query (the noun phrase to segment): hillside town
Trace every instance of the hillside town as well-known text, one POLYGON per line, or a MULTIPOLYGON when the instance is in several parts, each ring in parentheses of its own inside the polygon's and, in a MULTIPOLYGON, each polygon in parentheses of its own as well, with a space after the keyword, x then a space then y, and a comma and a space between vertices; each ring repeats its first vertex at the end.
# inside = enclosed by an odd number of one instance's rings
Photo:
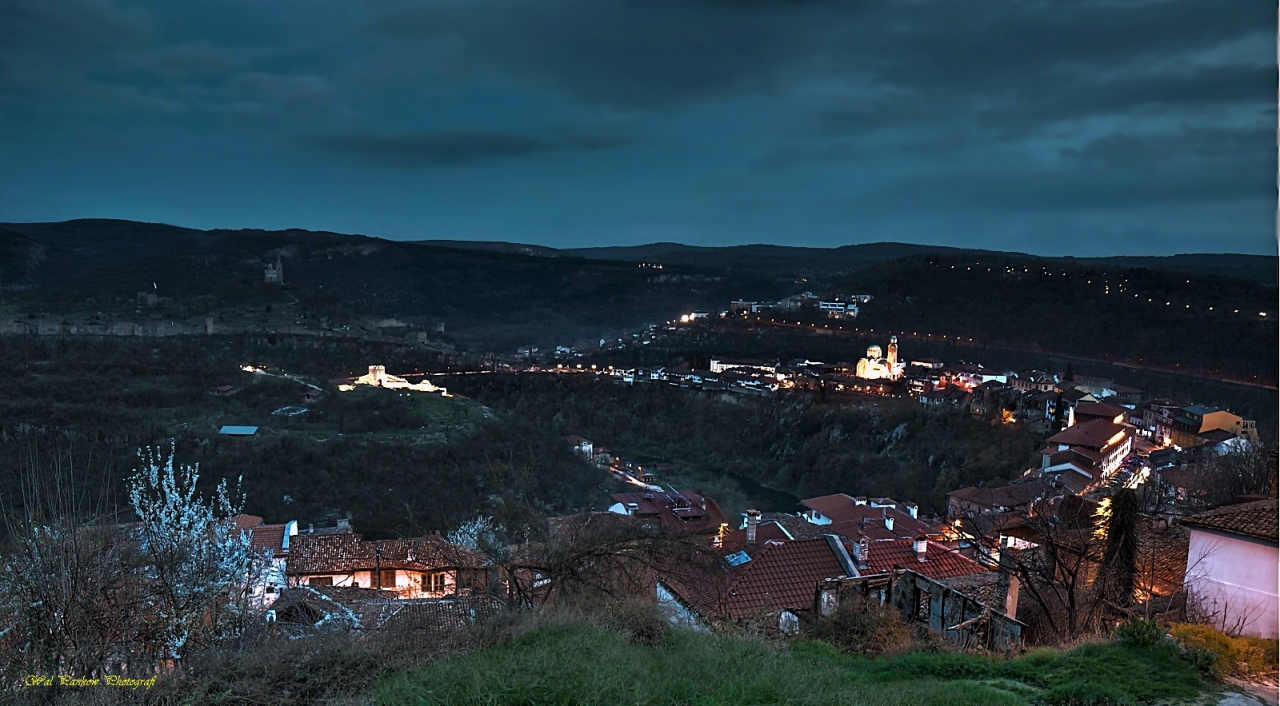
POLYGON ((1280 254, 1277 250, 1276 15, 1261 3, 1149 2, 428 2, 220 3, 11 0, 0 8, 0 706, 849 706, 1280 706, 1280 254))
MULTIPOLYGON (((617 451, 576 434, 564 439, 579 461, 631 487, 609 495, 606 511, 547 519, 548 532, 518 545, 487 545, 474 534, 436 535, 399 540, 364 540, 346 520, 321 528, 240 515, 236 523, 271 560, 273 568, 253 590, 268 621, 291 632, 338 625, 352 631, 375 631, 400 621, 451 621, 516 605, 545 602, 565 587, 545 553, 627 532, 685 538, 693 552, 653 559, 628 589, 634 597, 662 608, 672 621, 698 629, 761 619, 779 634, 791 634, 835 611, 844 596, 870 596, 951 643, 1006 650, 1047 627, 1059 612, 1075 610, 1054 594, 1064 581, 1086 581, 1099 564, 1097 537, 1105 537, 1113 499, 1127 491, 1141 513, 1136 538, 1143 567, 1124 610, 1205 617, 1249 635, 1276 638, 1275 574, 1257 568, 1276 565, 1276 499, 1263 496, 1231 496, 1215 460, 1259 453, 1257 423, 1226 410, 1156 398, 1110 379, 1041 370, 1006 371, 904 356, 893 335, 851 364, 710 357, 708 368, 531 368, 528 372, 597 374, 623 386, 662 385, 696 392, 764 397, 815 395, 851 403, 882 397, 914 398, 925 409, 963 413, 994 425, 1026 425, 1047 438, 1038 463, 1004 486, 951 489, 945 511, 927 516, 913 500, 836 494, 803 499, 795 511, 747 511, 730 518, 715 497, 670 485, 671 461, 617 451), (1070 566, 1045 567, 1044 557, 1071 555, 1070 566)), ((356 384, 415 389, 378 365, 356 384)), ((1262 463, 1275 466, 1274 450, 1262 463)))
MULTIPOLYGON (((1257 496, 1224 497, 1211 471, 1214 458, 1252 453, 1259 447, 1255 423, 1223 409, 1145 399, 1142 391, 1107 380, 1039 371, 995 372, 976 365, 900 360, 896 339, 882 349, 874 345, 856 366, 797 361, 785 365, 714 357, 707 372, 672 369, 596 371, 625 385, 662 384, 713 392, 770 395, 832 386, 845 393, 910 395, 927 407, 952 407, 997 424, 1037 425, 1047 436, 1040 463, 1004 487, 967 487, 950 491, 945 513, 926 517, 914 501, 838 494, 804 499, 795 512, 749 510, 730 518, 714 497, 664 484, 670 461, 615 452, 579 435, 564 440, 581 462, 634 487, 610 496, 607 511, 547 520, 551 533, 521 546, 483 547, 470 536, 365 541, 345 519, 330 527, 301 529, 296 521, 268 525, 260 517, 240 516, 236 521, 258 550, 271 554, 273 568, 253 590, 269 621, 294 632, 325 625, 366 632, 400 620, 455 620, 459 614, 548 599, 557 578, 538 553, 631 529, 687 538, 697 552, 652 563, 630 590, 663 609, 678 623, 704 630, 724 621, 762 620, 787 635, 835 610, 842 595, 872 595, 947 641, 1008 649, 1063 606, 1046 597, 1045 586, 1062 579, 1035 557, 1070 549, 1081 567, 1100 561, 1087 544, 1105 528, 1112 499, 1122 490, 1137 494, 1143 519, 1137 538, 1145 563, 1130 609, 1183 615, 1206 611, 1243 634, 1276 638, 1275 574, 1257 568, 1276 565, 1276 500, 1257 496), (966 629, 950 633, 944 625, 964 623, 966 629)), ((384 369, 374 366, 368 384, 379 385, 384 369)))

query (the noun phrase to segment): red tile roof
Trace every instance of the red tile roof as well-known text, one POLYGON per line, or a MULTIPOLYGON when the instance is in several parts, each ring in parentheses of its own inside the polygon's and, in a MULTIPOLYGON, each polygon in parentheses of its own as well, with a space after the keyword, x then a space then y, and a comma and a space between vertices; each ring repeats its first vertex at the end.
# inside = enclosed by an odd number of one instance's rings
POLYGON ((289 552, 283 547, 286 525, 282 524, 267 525, 263 524, 250 529, 251 547, 255 552, 271 551, 274 557, 281 557, 289 552))
POLYGON ((235 529, 243 531, 249 530, 262 524, 264 518, 243 513, 230 518, 235 521, 235 529))
POLYGON ((1004 487, 994 488, 969 487, 950 492, 948 496, 958 501, 982 508, 1016 508, 1034 502, 1036 499, 1054 494, 1054 488, 1039 482, 1012 484, 1004 487))
POLYGON ((1048 439, 1050 443, 1063 445, 1080 446, 1097 450, 1105 447, 1109 440, 1117 434, 1125 432, 1126 428, 1107 419, 1091 419, 1074 425, 1048 439))
MULTIPOLYGON (((762 545, 770 540, 777 541, 789 541, 795 538, 788 531, 784 526, 775 521, 758 523, 756 543, 762 545)), ((746 547, 746 529, 737 529, 727 531, 723 544, 725 548, 736 549, 746 547)))
POLYGON ((1074 410, 1074 414, 1077 419, 1101 418, 1105 419, 1114 420, 1115 418, 1126 414, 1129 410, 1119 406, 1103 402, 1097 403, 1081 403, 1076 406, 1074 410))
POLYGON ((1278 524, 1280 524, 1280 502, 1276 498, 1227 506, 1197 514, 1184 519, 1181 524, 1194 528, 1202 528, 1278 543, 1278 524))
POLYGON ((1062 390, 1061 393, 1062 399, 1067 402, 1077 402, 1090 394, 1075 387, 1069 387, 1062 390))
POLYGON ((940 579, 985 572, 989 570, 975 561, 932 541, 927 542, 926 561, 920 561, 915 553, 913 540, 905 539, 869 541, 869 571, 876 573, 886 573, 898 568, 909 569, 929 578, 940 579))
POLYGON ((662 580, 684 603, 705 617, 736 620, 761 612, 808 609, 812 607, 817 586, 820 580, 846 576, 846 571, 831 542, 825 536, 784 542, 773 541, 742 549, 751 559, 734 567, 728 567, 722 560, 712 563, 709 559, 698 565, 686 564, 665 575, 662 580))
POLYGON ((263 517, 241 514, 234 516, 235 529, 250 534, 251 549, 258 553, 268 549, 276 557, 282 557, 288 552, 283 546, 283 541, 286 525, 282 524, 267 525, 263 523, 263 517))
POLYGON ((424 571, 447 568, 472 568, 484 565, 482 559, 464 548, 436 537, 399 540, 364 541, 360 534, 311 535, 299 534, 292 537, 286 568, 286 575, 335 574, 369 570, 376 568, 424 571))
POLYGON ((613 502, 625 505, 635 503, 637 509, 628 512, 635 517, 658 519, 667 528, 679 531, 691 531, 708 534, 716 532, 722 524, 726 524, 729 520, 715 500, 691 491, 670 492, 666 491, 619 493, 610 495, 613 502))
POLYGON ((724 617, 735 619, 747 616, 760 610, 801 609, 812 606, 817 584, 824 579, 844 576, 845 572, 826 537, 767 544, 751 555, 753 559, 735 570, 719 610, 724 617))
MULTIPOLYGON (((895 507, 873 507, 869 504, 858 504, 854 498, 845 494, 837 494, 802 500, 802 504, 833 520, 831 525, 822 526, 824 532, 835 532, 841 534, 847 534, 855 529, 871 534, 874 530, 869 528, 878 525, 890 536, 912 538, 921 531, 934 536, 941 532, 940 528, 931 523, 915 518, 895 507), (893 519, 893 530, 884 529, 886 516, 893 519)), ((878 498, 874 501, 893 502, 888 498, 878 498)))

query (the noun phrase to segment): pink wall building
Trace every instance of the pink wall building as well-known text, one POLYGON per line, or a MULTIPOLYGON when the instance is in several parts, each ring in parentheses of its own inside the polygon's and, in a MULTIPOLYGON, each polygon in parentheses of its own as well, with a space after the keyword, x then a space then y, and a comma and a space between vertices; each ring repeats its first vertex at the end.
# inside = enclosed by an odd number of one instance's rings
POLYGON ((1185 583, 1191 607, 1205 616, 1206 620, 1225 632, 1274 639, 1280 636, 1279 590, 1280 558, 1277 541, 1279 501, 1270 499, 1219 508, 1189 517, 1183 523, 1191 532, 1185 583))

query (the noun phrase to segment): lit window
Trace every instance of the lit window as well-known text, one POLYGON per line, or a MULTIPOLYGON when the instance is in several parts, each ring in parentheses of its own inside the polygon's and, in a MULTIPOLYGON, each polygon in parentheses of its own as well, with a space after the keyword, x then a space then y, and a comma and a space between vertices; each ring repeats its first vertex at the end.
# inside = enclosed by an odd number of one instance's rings
POLYGON ((422 581, 422 588, 424 592, 441 593, 445 591, 446 585, 446 574, 443 572, 424 574, 422 581))

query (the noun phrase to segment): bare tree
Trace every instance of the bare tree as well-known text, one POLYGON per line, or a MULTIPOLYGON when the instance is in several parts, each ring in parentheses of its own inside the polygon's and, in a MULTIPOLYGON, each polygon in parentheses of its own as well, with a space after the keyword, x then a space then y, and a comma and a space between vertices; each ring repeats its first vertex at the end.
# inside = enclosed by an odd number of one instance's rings
POLYGON ((4 526, 8 536, 0 573, 0 667, 7 682, 25 673, 55 673, 85 675, 154 673, 157 666, 238 637, 248 623, 250 584, 265 562, 250 551, 249 538, 235 528, 230 518, 239 511, 239 503, 230 502, 224 483, 212 502, 195 495, 196 468, 174 465, 172 451, 146 450, 143 468, 131 479, 130 501, 140 521, 124 523, 108 508, 102 488, 86 488, 79 482, 84 474, 69 451, 43 455, 33 449, 25 466, 20 507, 9 498, 4 498, 4 526))
POLYGON ((1214 455, 1196 451, 1193 459, 1183 467, 1175 467, 1158 471, 1163 482, 1148 484, 1151 488, 1143 505, 1157 512, 1172 511, 1176 514, 1190 514, 1212 506, 1224 504, 1239 496, 1262 495, 1274 496, 1277 491, 1276 447, 1244 440, 1233 440, 1227 452, 1214 455), (1160 490, 1169 495, 1153 494, 1160 490))
POLYGON ((960 533, 973 544, 980 558, 992 564, 998 563, 1018 579, 1022 595, 1027 597, 1035 608, 1034 618, 1020 614, 1019 618, 1032 624, 1054 641, 1063 642, 1097 630, 1106 609, 1103 605, 1106 581, 1098 572, 1105 548, 1104 533, 1100 532, 1094 504, 1069 495, 1065 497, 1034 503, 1019 523, 1020 533, 1030 538, 997 545, 1001 531, 991 529, 992 517, 973 515, 961 518, 960 533))
POLYGON ((486 518, 478 518, 465 524, 449 538, 477 551, 502 573, 509 607, 529 607, 568 602, 587 605, 634 598, 652 590, 656 575, 672 567, 685 564, 707 549, 707 542, 698 536, 668 531, 658 525, 611 513, 586 513, 578 515, 552 519, 530 516, 520 531, 523 542, 507 545, 501 538, 503 530, 486 518))
POLYGON ((1235 496, 1254 495, 1275 495, 1277 491, 1277 467, 1275 459, 1275 449, 1258 442, 1238 441, 1231 451, 1215 457, 1212 464, 1217 471, 1223 497, 1214 499, 1219 503, 1235 496))
POLYGON ((24 450, 19 498, 1 498, 6 543, 0 569, 0 674, 6 682, 28 672, 96 674, 128 652, 128 646, 146 638, 142 625, 134 618, 145 598, 137 577, 140 563, 130 544, 121 541, 121 532, 103 487, 85 483, 90 469, 101 462, 91 448, 86 451, 58 443, 47 448, 33 442, 24 450))

